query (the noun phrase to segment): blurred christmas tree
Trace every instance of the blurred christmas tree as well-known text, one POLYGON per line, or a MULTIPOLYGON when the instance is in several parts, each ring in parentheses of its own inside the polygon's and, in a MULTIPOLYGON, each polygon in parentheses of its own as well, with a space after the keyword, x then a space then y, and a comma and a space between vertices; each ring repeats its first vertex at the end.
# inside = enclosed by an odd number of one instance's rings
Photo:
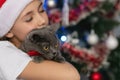
POLYGON ((120 76, 120 69, 119 71, 120 65, 120 44, 119 46, 120 40, 120 34, 119 29, 120 19, 120 1, 118 0, 46 0, 47 5, 47 9, 51 24, 55 23, 59 23, 62 25, 61 26, 57 33, 62 45, 61 47, 61 51, 66 59, 68 61, 74 65, 78 70, 81 76, 81 80, 119 80, 120 76))

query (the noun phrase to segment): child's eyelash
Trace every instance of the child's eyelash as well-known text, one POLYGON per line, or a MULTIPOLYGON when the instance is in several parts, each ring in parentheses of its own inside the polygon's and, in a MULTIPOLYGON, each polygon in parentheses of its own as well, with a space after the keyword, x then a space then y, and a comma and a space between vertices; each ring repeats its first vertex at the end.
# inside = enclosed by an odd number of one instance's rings
POLYGON ((33 18, 31 16, 30 18, 26 20, 26 22, 30 22, 33 18))

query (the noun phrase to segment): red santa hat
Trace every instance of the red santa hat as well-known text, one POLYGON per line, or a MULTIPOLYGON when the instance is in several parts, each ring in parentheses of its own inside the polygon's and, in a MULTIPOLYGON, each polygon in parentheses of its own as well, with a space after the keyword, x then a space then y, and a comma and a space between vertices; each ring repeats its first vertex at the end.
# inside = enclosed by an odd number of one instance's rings
POLYGON ((0 37, 3 37, 7 32, 8 34, 8 32, 12 27, 15 21, 21 12, 25 7, 27 5, 32 1, 34 0, 0 0, 0 37))

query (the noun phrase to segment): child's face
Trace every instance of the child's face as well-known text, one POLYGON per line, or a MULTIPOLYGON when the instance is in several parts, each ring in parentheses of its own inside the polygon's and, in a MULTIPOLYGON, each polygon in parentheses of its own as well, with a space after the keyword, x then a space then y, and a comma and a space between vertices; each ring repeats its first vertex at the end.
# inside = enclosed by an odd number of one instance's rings
POLYGON ((20 41, 20 42, 24 40, 24 39, 27 34, 27 33, 36 28, 42 28, 43 26, 48 24, 48 17, 42 6, 42 2, 39 0, 33 0, 33 2, 32 2, 26 7, 25 8, 16 21, 13 27, 10 32, 14 35, 13 36, 12 38, 16 38, 16 40, 20 41))

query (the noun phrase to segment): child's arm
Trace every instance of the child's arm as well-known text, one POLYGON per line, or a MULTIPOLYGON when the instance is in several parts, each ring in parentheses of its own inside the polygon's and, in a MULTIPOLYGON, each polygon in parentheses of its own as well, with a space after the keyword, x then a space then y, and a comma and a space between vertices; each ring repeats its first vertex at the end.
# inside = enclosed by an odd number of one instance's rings
POLYGON ((64 63, 59 63, 51 61, 44 61, 40 63, 35 63, 31 61, 24 70, 19 76, 21 78, 29 80, 29 79, 32 80, 80 80, 80 77, 76 69, 70 64, 66 62, 64 63))

